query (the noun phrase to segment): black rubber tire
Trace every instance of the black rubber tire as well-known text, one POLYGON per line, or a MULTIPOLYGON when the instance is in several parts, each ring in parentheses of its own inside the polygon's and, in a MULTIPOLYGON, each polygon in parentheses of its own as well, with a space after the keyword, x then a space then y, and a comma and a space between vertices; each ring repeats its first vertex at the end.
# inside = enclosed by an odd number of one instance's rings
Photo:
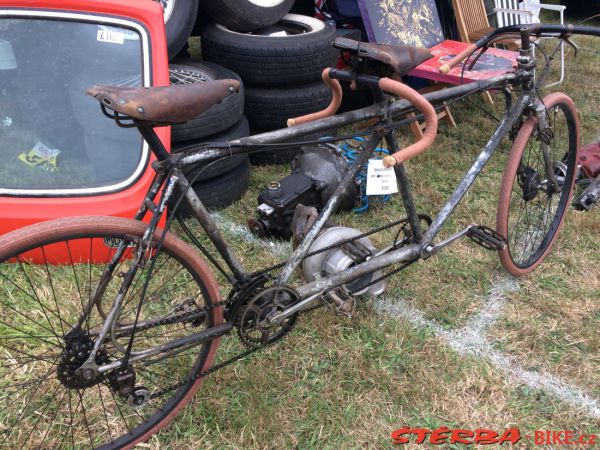
POLYGON ((175 2, 171 13, 165 23, 166 38, 167 42, 169 59, 173 58, 182 50, 190 35, 195 24, 198 13, 198 6, 199 0, 165 0, 168 2, 175 2))
MULTIPOLYGON (((24 359, 21 372, 7 370, 3 356, 3 393, 1 400, 3 419, 12 425, 2 439, 7 448, 75 448, 75 438, 84 448, 111 449, 133 448, 136 443, 143 442, 168 425, 199 388, 203 379, 191 382, 184 382, 211 367, 219 344, 218 338, 194 349, 187 356, 183 353, 152 365, 153 372, 147 371, 142 362, 132 364, 138 380, 152 393, 181 381, 183 386, 150 401, 151 408, 147 407, 126 419, 121 411, 122 402, 105 383, 77 390, 78 402, 69 402, 68 397, 73 391, 60 384, 57 366, 60 358, 46 356, 63 350, 63 331, 75 325, 84 308, 103 271, 108 270, 106 262, 118 240, 134 243, 144 235, 148 224, 122 218, 89 216, 65 218, 40 223, 17 230, 0 238, 0 308, 3 324, 0 346, 3 355, 10 349, 12 354, 24 359), (39 411, 48 411, 43 424, 45 433, 27 434, 39 424, 39 411), (21 408, 15 408, 15 400, 22 394, 27 400, 21 408), (18 383, 17 392, 11 395, 10 374, 18 383), (20 338, 7 338, 7 329, 20 338), (30 277, 35 283, 21 281, 30 277)), ((214 304, 219 300, 219 287, 209 267, 192 248, 171 233, 167 233, 157 263, 141 268, 130 286, 138 286, 137 282, 148 276, 148 295, 143 303, 154 302, 150 311, 172 311, 173 305, 193 298, 198 306, 214 304), (150 266, 154 268, 151 279, 147 271, 150 266)), ((130 252, 126 251, 115 270, 106 273, 104 294, 100 292, 106 306, 111 306, 114 293, 123 281, 119 276, 130 252)), ((206 308, 206 321, 201 328, 179 329, 179 336, 171 334, 172 328, 167 328, 168 336, 183 337, 223 323, 222 307, 206 308)), ((164 327, 153 338, 143 332, 136 333, 135 348, 138 342, 155 343, 164 327)), ((142 289, 129 289, 129 310, 141 296, 142 289)), ((102 323, 99 311, 95 308, 85 317, 97 324, 102 323)), ((162 230, 156 230, 155 239, 159 241, 162 230)), ((136 316, 125 314, 128 319, 136 316)))
MULTIPOLYGON (((242 164, 230 171, 218 177, 212 179, 194 183, 192 187, 206 208, 210 210, 218 210, 226 207, 239 200, 246 191, 249 184, 251 169, 249 161, 245 160, 242 164)), ((177 215, 183 217, 192 217, 192 212, 184 199, 177 209, 177 215)))
MULTIPOLYGON (((206 164, 200 164, 184 168, 183 172, 190 182, 207 180, 221 175, 234 169, 244 162, 248 160, 248 155, 235 155, 229 158, 223 158, 215 162, 205 169, 206 164)), ((198 147, 197 146, 206 142, 225 142, 249 136, 249 127, 247 119, 244 115, 241 120, 231 128, 221 133, 209 136, 200 140, 175 144, 172 148, 172 153, 176 153, 190 151, 198 147)))
POLYGON ((206 137, 225 130, 231 127, 241 120, 244 109, 244 88, 239 76, 227 68, 211 63, 189 59, 180 64, 170 64, 170 76, 172 84, 185 83, 184 78, 192 77, 193 82, 198 82, 225 79, 234 79, 240 81, 240 92, 227 96, 222 102, 213 106, 193 119, 185 123, 172 126, 172 142, 182 142, 206 137))
POLYGON ((272 25, 279 21, 282 17, 288 13, 295 0, 278 0, 278 3, 270 7, 257 5, 256 3, 248 0, 210 0, 203 2, 202 7, 211 18, 216 22, 236 31, 243 32, 253 31, 265 27, 272 25))
POLYGON ((309 84, 287 88, 265 88, 247 87, 246 92, 245 112, 252 130, 273 130, 286 127, 288 119, 319 111, 324 109, 331 103, 331 90, 322 82, 315 82, 309 84))
POLYGON ((335 29, 314 18, 300 15, 288 14, 277 25, 297 30, 304 29, 304 33, 287 36, 265 36, 239 33, 232 31, 221 25, 209 24, 202 31, 202 50, 203 58, 218 63, 235 71, 248 85, 259 86, 284 86, 304 84, 319 80, 324 69, 335 65, 338 57, 337 51, 330 46, 336 35, 335 29))

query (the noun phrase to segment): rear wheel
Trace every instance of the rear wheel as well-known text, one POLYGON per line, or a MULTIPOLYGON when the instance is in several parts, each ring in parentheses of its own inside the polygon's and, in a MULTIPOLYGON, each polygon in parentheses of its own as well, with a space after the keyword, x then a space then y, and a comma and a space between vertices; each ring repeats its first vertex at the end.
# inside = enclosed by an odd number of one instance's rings
MULTIPOLYGON (((87 360, 100 329, 129 268, 136 241, 142 237, 147 224, 119 218, 85 217, 54 220, 22 229, 0 238, 0 423, 2 427, 0 446, 4 448, 130 448, 149 437, 171 422, 177 412, 190 400, 203 380, 188 380, 212 366, 218 345, 218 339, 199 345, 180 347, 181 352, 130 363, 128 370, 83 375, 76 370, 87 360), (125 250, 112 271, 108 270, 109 262, 122 243, 125 250), (134 390, 129 395, 118 389, 128 383, 134 390), (157 395, 168 387, 175 388, 163 395, 157 395), (94 295, 100 299, 89 307, 94 295)), ((168 233, 149 278, 149 266, 139 269, 126 294, 111 338, 106 338, 96 356, 95 363, 100 366, 119 361, 131 338, 131 330, 143 293, 146 280, 150 279, 142 302, 138 325, 145 327, 134 332, 132 354, 198 333, 223 322, 221 308, 204 308, 218 301, 218 288, 206 264, 182 241, 168 233)))
POLYGON ((544 259, 550 250, 558 235, 571 200, 576 170, 579 127, 576 109, 571 99, 564 94, 556 93, 543 98, 547 113, 547 129, 541 133, 536 118, 527 119, 522 125, 514 142, 503 177, 497 216, 497 231, 508 239, 506 247, 499 252, 501 262, 508 272, 516 276, 527 274, 536 268, 544 259), (558 182, 558 193, 554 188, 547 174, 542 148, 543 139, 547 141, 550 164, 558 182))

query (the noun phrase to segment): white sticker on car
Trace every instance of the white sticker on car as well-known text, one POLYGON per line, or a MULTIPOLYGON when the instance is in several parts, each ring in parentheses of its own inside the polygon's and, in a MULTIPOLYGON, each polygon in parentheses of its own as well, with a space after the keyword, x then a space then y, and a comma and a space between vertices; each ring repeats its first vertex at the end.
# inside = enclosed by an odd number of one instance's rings
POLYGON ((124 33, 107 30, 98 30, 97 35, 97 41, 110 43, 117 44, 124 44, 125 38, 124 33))

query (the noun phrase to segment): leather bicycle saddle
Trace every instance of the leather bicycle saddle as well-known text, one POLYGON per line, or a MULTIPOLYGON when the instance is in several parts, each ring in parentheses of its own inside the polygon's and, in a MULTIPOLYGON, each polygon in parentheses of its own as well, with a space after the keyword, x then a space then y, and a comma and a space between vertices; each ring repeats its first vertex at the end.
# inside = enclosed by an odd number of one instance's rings
POLYGON ((161 87, 142 87, 136 88, 99 85, 92 86, 86 90, 86 94, 95 98, 106 107, 118 113, 128 116, 138 122, 142 122, 148 125, 169 125, 187 122, 234 93, 239 91, 240 83, 236 80, 226 79, 199 83, 161 87))
POLYGON ((434 57, 427 49, 401 45, 396 46, 361 42, 345 38, 336 38, 333 44, 333 47, 349 52, 359 57, 369 59, 383 63, 391 67, 395 73, 401 76, 405 75, 423 62, 434 57))

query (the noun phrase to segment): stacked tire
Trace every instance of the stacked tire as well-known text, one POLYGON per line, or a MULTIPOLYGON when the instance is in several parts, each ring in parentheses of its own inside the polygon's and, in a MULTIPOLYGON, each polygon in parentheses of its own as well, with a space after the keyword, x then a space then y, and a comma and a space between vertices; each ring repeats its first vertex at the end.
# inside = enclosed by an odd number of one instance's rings
MULTIPOLYGON (((245 112, 253 134, 269 131, 285 127, 288 119, 322 110, 331 103, 331 92, 323 83, 321 77, 324 69, 335 65, 338 53, 330 46, 335 37, 335 29, 315 18, 294 14, 287 14, 274 24, 248 32, 244 29, 231 29, 236 25, 213 11, 213 18, 221 22, 204 25, 201 34, 202 54, 205 59, 222 65, 239 74, 245 85, 245 112)), ((254 153, 251 157, 252 163, 276 163, 290 161, 300 149, 292 146, 282 150, 254 153)), ((235 5, 261 2, 244 0, 219 0, 207 8, 212 9, 217 4, 230 2, 235 5)), ((281 6, 293 3, 281 0, 277 6, 281 6)))
POLYGON ((184 48, 195 24, 198 11, 199 0, 156 0, 163 8, 163 13, 168 51, 170 61, 184 48))
MULTIPOLYGON (((187 152, 198 149, 200 145, 209 142, 225 142, 248 136, 249 132, 248 121, 244 115, 244 88, 241 82, 240 92, 229 96, 220 103, 213 106, 187 123, 174 125, 172 129, 172 153, 187 152)), ((192 187, 207 209, 213 210, 223 208, 240 199, 248 187, 250 176, 250 163, 247 155, 237 155, 207 164, 199 164, 185 168, 184 172, 192 187)), ((226 68, 210 62, 189 59, 187 60, 176 60, 170 67, 170 84, 188 84, 223 79, 235 79, 242 81, 237 74, 226 68)), ((183 202, 177 209, 177 214, 186 217, 191 215, 189 208, 183 202)))

